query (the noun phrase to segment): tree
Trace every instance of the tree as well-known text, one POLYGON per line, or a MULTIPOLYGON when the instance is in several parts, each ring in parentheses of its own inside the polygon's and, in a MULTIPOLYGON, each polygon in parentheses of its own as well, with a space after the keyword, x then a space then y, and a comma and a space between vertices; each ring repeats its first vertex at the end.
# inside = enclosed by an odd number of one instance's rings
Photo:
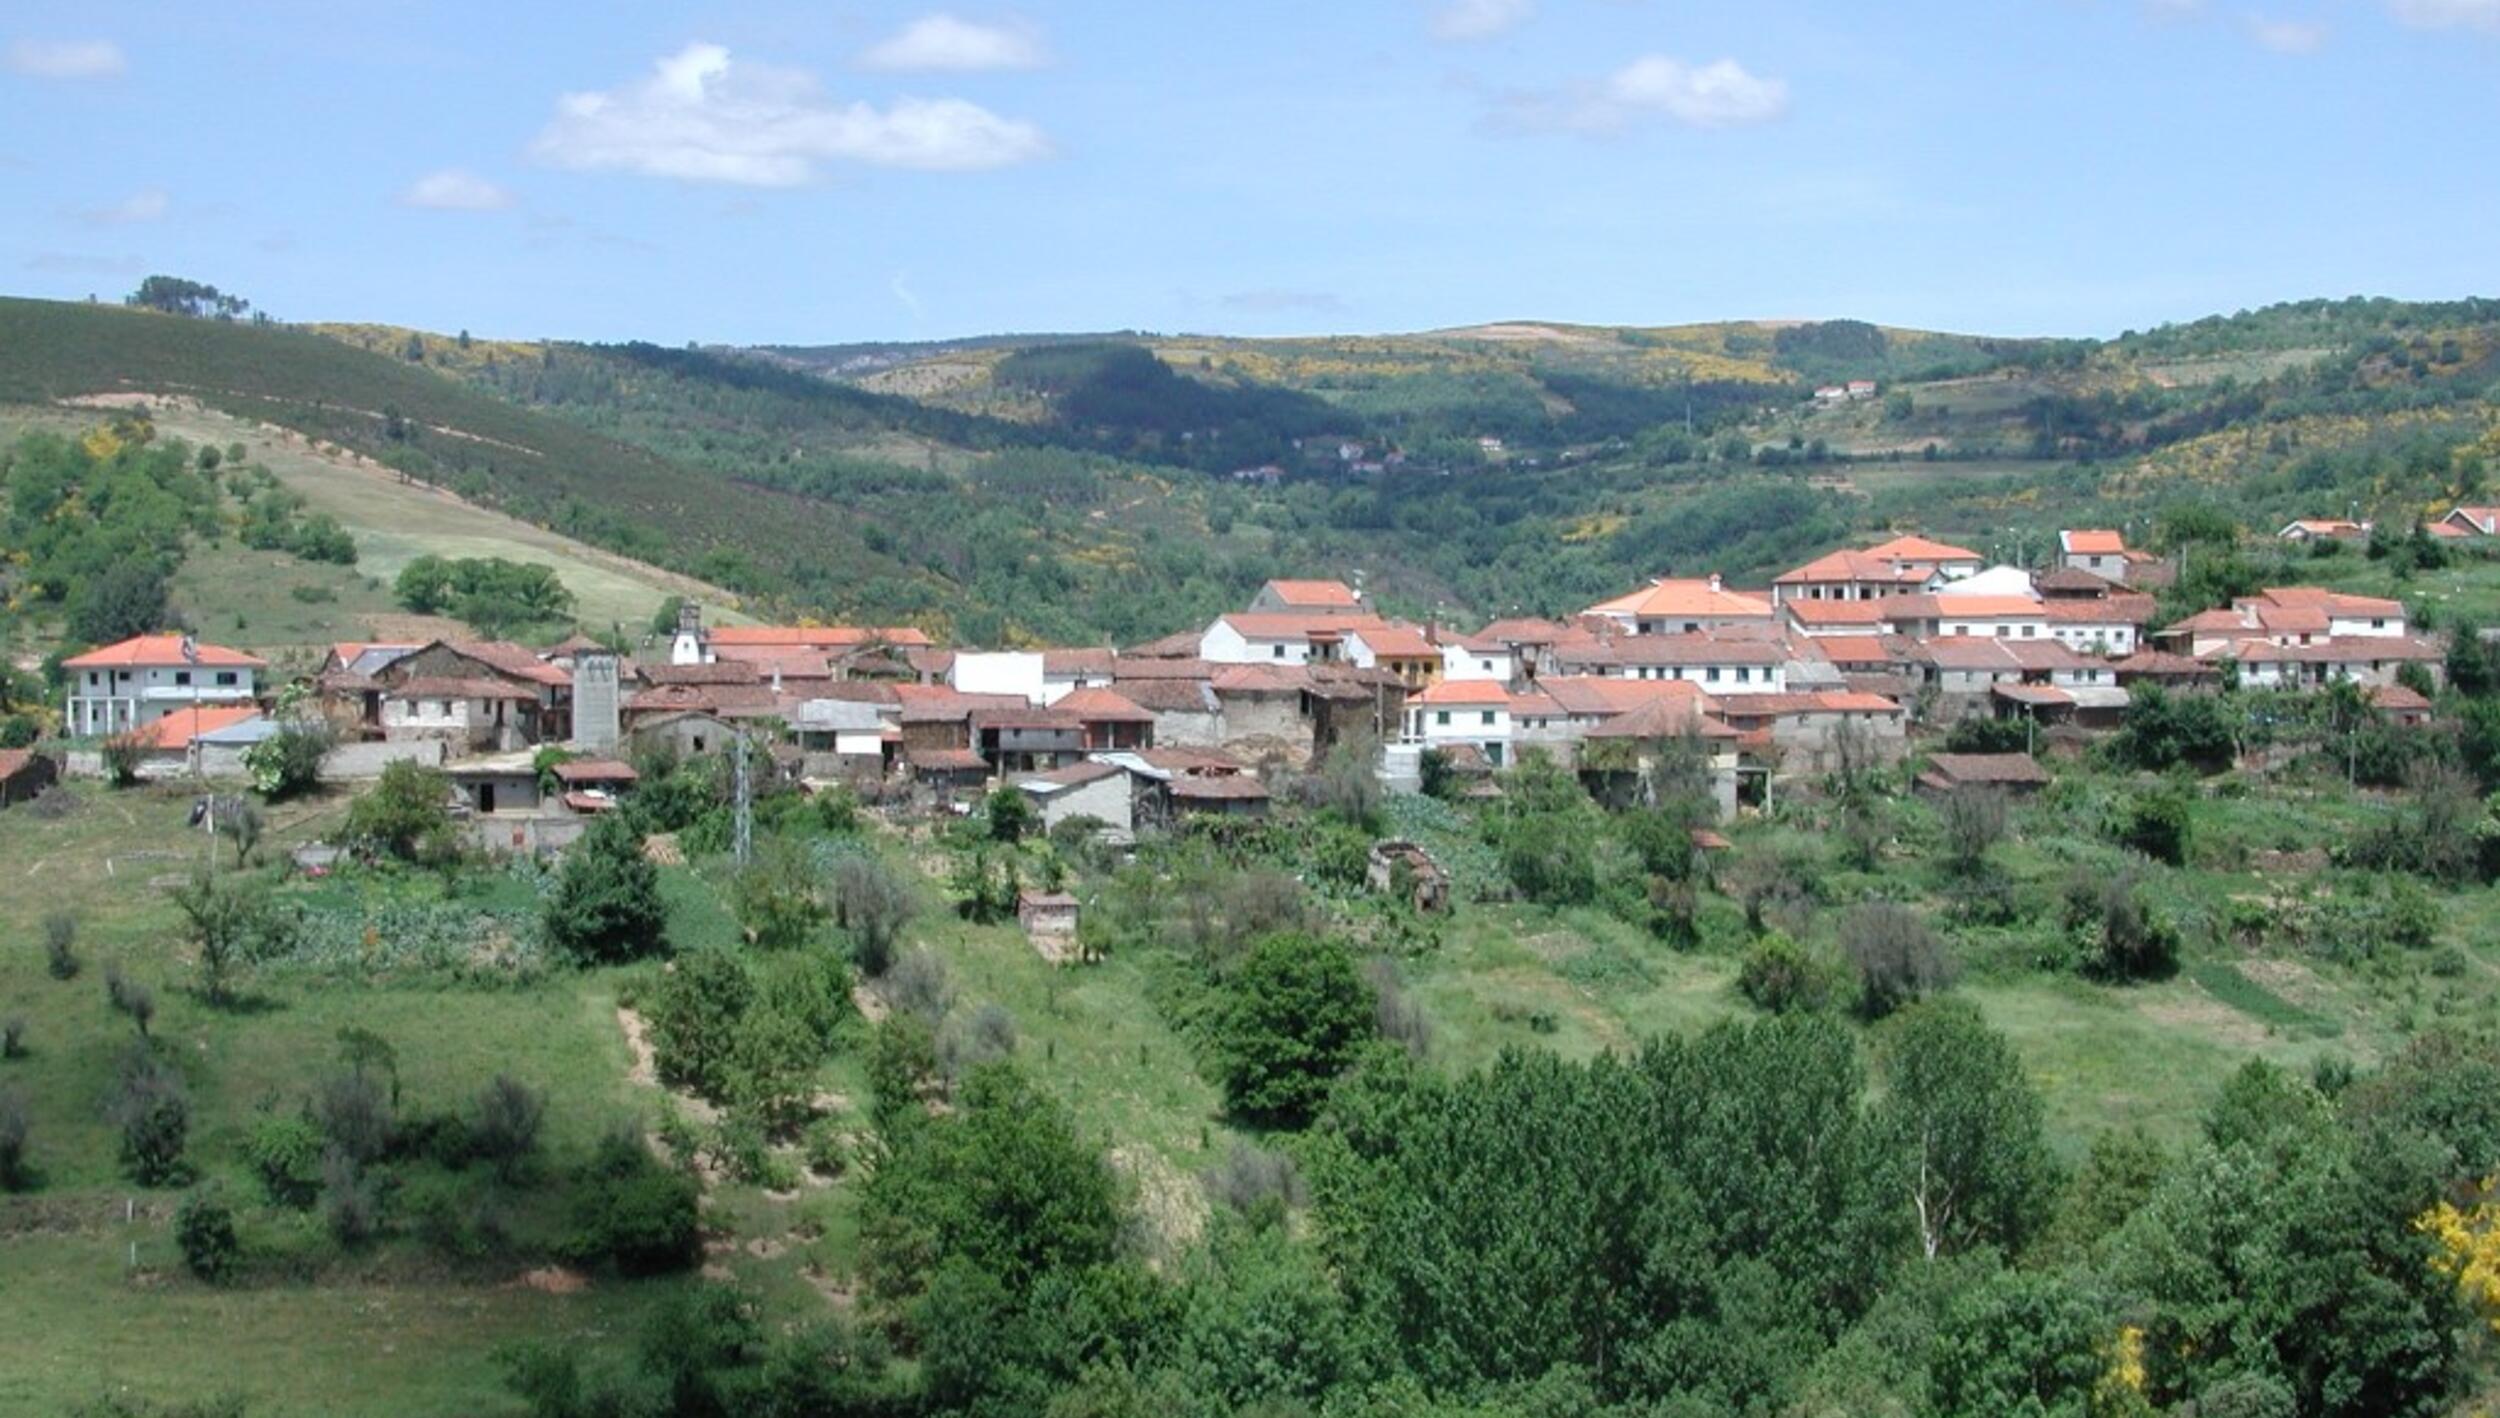
POLYGON ((13 1087, 0 1089, 0 1191, 18 1191, 28 1186, 33 1177, 29 1156, 30 1110, 23 1093, 13 1087))
POLYGON ((1891 1142, 1918 1225, 1922 1250, 1929 1260, 1984 1244, 2015 1253, 2044 1223, 2057 1180, 2045 1137, 2042 1106, 2008 1043, 1965 1002, 1940 999, 1912 1007, 1891 1028, 1887 1051, 1889 1086, 1878 1112, 1878 1127, 1891 1142))
POLYGON ((1019 841, 1033 829, 1037 815, 1022 791, 1010 785, 1002 785, 991 793, 985 801, 985 818, 990 836, 994 841, 1011 844, 1019 841))
POLYGON ((74 640, 101 645, 162 631, 175 621, 165 573, 153 560, 142 556, 116 560, 80 582, 66 601, 66 634, 74 640))
POLYGON ((510 1184, 523 1178, 537 1149, 545 1110, 545 1096, 508 1074, 498 1072, 472 1101, 468 1122, 468 1135, 471 1151, 490 1165, 499 1179, 510 1184))
POLYGON ((212 285, 170 275, 154 274, 146 277, 123 302, 129 306, 195 318, 234 319, 250 310, 251 301, 222 292, 212 285))
POLYGON ((1350 954, 1336 939, 1277 934, 1256 945, 1226 983, 1218 1035, 1226 1100, 1234 1113, 1266 1125, 1299 1126, 1306 1122, 1374 1029, 1373 1003, 1350 954))
POLYGON ((650 1013, 656 1066, 664 1079, 710 1099, 728 1097, 739 1030, 755 999, 754 979, 742 960, 728 949, 714 947, 687 952, 661 980, 650 1013))
POLYGON ((642 852, 640 841, 622 817, 601 817, 567 855, 541 919, 550 946, 573 959, 594 963, 620 963, 657 953, 666 948, 666 906, 660 895, 657 869, 642 852))
POLYGON ((191 1273, 213 1286, 231 1279, 241 1259, 241 1244, 235 1228, 232 1212, 212 1184, 187 1194, 175 1212, 174 1235, 191 1273))
POLYGON ((1938 1418, 1996 1418, 2023 1414, 2030 1418, 2084 1418, 2101 1411, 2091 1401, 2105 1369, 2102 1354, 2109 1304, 2076 1277, 2056 1273, 2002 1270, 1951 1295, 1939 1322, 1930 1364, 1933 1410, 1938 1418))
POLYGON ((452 794, 449 778, 439 770, 404 759, 388 763, 375 786, 352 803, 345 823, 346 836, 372 851, 404 861, 429 862, 448 855, 453 846, 453 826, 448 804, 452 794))
POLYGON ((785 838, 769 839, 755 858, 734 880, 731 905, 750 942, 765 949, 793 948, 809 943, 830 916, 818 893, 813 863, 803 848, 785 838))
POLYGON ((259 895, 253 888, 200 871, 170 893, 183 918, 198 956, 202 995, 213 1004, 230 1003, 233 972, 239 967, 260 922, 259 895))
POLYGON ((864 975, 881 977, 892 962, 896 945, 917 907, 917 898, 910 885, 881 858, 865 852, 842 856, 835 864, 833 889, 835 924, 851 937, 854 963, 864 975))
POLYGON ((276 713, 279 731, 247 749, 242 762, 255 790, 270 802, 281 802, 317 788, 322 764, 335 742, 328 724, 292 689, 282 693, 276 713))
POLYGON ((2471 699, 2489 698, 2500 689, 2500 658, 2495 657, 2492 646, 2484 640, 2478 628, 2470 624, 2460 623, 2452 628, 2448 640, 2446 671, 2449 684, 2460 694, 2471 699))
POLYGON ((1938 807, 1944 835, 1947 863, 1956 874, 1974 878, 1986 870, 1988 849, 2005 836, 2008 811, 2004 794, 1991 788, 1963 786, 1945 796, 1938 807))
POLYGON ((1944 948, 1926 922, 1908 908, 1896 903, 1876 901, 1854 906, 1842 920, 1839 931, 1842 948, 1858 972, 1860 987, 1858 1011, 1869 1019, 1882 1019, 1903 1005, 1942 988, 1951 980, 1952 966, 1944 948))
POLYGON ((2185 794, 2175 789, 2162 789, 2137 795, 2122 809, 2113 826, 2113 835, 2120 843, 2158 861, 2174 866, 2184 865, 2191 829, 2190 809, 2185 794))
POLYGON ((121 1161, 132 1179, 145 1187, 172 1184, 186 1179, 190 1172, 183 1159, 190 1113, 187 1091, 178 1070, 163 1062, 143 1040, 132 1044, 122 1056, 108 1112, 121 1133, 121 1161))

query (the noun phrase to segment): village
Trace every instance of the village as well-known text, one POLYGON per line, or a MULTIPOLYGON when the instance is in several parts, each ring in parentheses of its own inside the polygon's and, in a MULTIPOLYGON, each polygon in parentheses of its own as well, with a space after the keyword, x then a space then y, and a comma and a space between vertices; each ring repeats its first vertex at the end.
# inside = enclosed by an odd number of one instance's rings
MULTIPOLYGON (((2020 723, 2024 753, 1939 755, 1922 784, 2042 782, 2036 756, 2072 750, 2123 723, 2138 687, 2315 689, 2348 680, 2391 722, 2423 723, 2443 672, 2443 648, 2411 631, 2401 602, 2301 586, 2277 587, 2162 625, 2153 593, 2176 569, 2103 528, 2061 531, 2051 566, 1988 565, 1978 552, 1916 535, 1831 552, 1749 589, 1709 577, 1662 578, 1563 619, 1500 618, 1471 632, 1384 617, 1346 581, 1280 578, 1207 626, 1138 645, 995 650, 944 647, 914 628, 709 625, 693 604, 639 656, 581 634, 539 650, 496 640, 335 644, 315 672, 282 685, 256 656, 177 633, 142 636, 65 660, 67 754, 14 751, 0 785, 22 798, 58 774, 128 776, 214 785, 244 776, 253 748, 298 723, 317 722, 327 742, 320 778, 354 785, 403 760, 442 770, 474 845, 489 852, 553 853, 635 789, 637 760, 714 755, 742 745, 790 785, 847 785, 865 801, 961 812, 1002 785, 1024 794, 1046 827, 1083 818, 1114 845, 1191 818, 1263 815, 1283 776, 1306 771, 1345 745, 1371 758, 1385 786, 1499 796, 1499 775, 1532 752, 1600 781, 1693 745, 1723 816, 1763 807, 1791 785, 1907 758, 1914 740, 1977 717, 2020 723)), ((2285 527, 2283 540, 2367 537, 2367 525, 2319 519, 2285 527)), ((2489 510, 2461 509, 2441 535, 2489 536, 2489 510)))

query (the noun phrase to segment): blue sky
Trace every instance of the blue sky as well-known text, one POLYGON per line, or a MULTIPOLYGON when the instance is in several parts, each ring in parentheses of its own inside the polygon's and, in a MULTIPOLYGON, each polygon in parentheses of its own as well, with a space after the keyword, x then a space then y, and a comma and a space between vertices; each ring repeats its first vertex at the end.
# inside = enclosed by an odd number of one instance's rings
POLYGON ((210 280, 292 320, 376 320, 511 337, 809 342, 1116 327, 1263 334, 1412 330, 1512 317, 1646 325, 1731 317, 1837 317, 1996 333, 2098 334, 2304 296, 2500 294, 2500 0, 1892 0, 1879 4, 1619 0, 1160 0, 1156 3, 565 5, 316 0, 183 6, 35 1, 0 14, 0 291, 115 298, 151 270, 210 280))

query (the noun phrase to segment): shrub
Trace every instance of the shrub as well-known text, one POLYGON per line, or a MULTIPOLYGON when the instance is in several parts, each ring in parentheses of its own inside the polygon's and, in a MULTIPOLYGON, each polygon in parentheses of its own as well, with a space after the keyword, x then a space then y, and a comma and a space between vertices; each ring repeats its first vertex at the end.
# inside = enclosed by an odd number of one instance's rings
POLYGON ((313 1114, 330 1152, 339 1154, 360 1165, 381 1159, 389 1150, 396 1125, 392 1104, 381 1083, 360 1068, 325 1077, 314 1096, 313 1114))
POLYGON ((127 788, 137 783, 146 752, 145 746, 135 734, 123 734, 108 738, 100 745, 100 757, 105 776, 109 784, 116 789, 127 788))
POLYGON ((1430 1052, 1431 1024, 1422 1008, 1405 994, 1395 963, 1387 958, 1375 957, 1364 962, 1362 969, 1363 979, 1373 996, 1375 1029, 1379 1036, 1403 1046, 1412 1057, 1421 1058, 1430 1052))
POLYGON ((27 1018, 21 1014, 0 1019, 0 1059, 15 1059, 23 1056, 25 1052, 25 1037, 28 1026, 27 1018))
POLYGON ((333 745, 333 736, 325 721, 311 715, 288 716, 279 732, 248 748, 242 763, 255 791, 271 802, 282 801, 309 792, 318 786, 321 764, 333 745))
POLYGON ((1774 1014, 1817 1011, 1829 1004, 1833 983, 1831 972, 1802 945, 1781 932, 1769 931, 1750 944, 1741 960, 1737 984, 1741 993, 1757 1007, 1774 1014))
POLYGON ((1374 1029, 1374 1003, 1344 945, 1333 939, 1274 935, 1255 947, 1226 985, 1217 1025, 1223 1084, 1229 1107, 1242 1117, 1267 1125, 1298 1126, 1307 1121, 1374 1029))
POLYGON ((854 962, 863 974, 874 977, 883 975, 893 962, 896 943, 916 908, 916 898, 908 885, 883 859, 860 852, 840 858, 833 869, 834 921, 852 940, 854 962))
POLYGON ((525 1172, 538 1147, 545 1106, 543 1096, 509 1074, 498 1073, 472 1101, 467 1132, 471 1152, 491 1167, 500 1181, 517 1181, 525 1172))
POLYGON ((2008 814, 2006 799, 2002 793, 1990 788, 1962 787, 1943 797, 1938 809, 1943 832, 1947 864, 1956 873, 1966 877, 1978 875, 1985 868, 1987 851, 2005 836, 2008 814))
POLYGON ((878 1027, 872 1039, 867 1062, 872 1118, 881 1128, 888 1127, 919 1105, 923 1085, 936 1075, 938 1066, 934 1036, 926 1021, 914 1015, 899 1013, 890 1016, 878 1027))
POLYGON ((1010 785, 1002 785, 991 793, 985 801, 984 820, 989 837, 996 842, 1014 844, 1035 828, 1037 814, 1022 791, 1010 785))
POLYGON ((2145 907, 2134 872, 2123 871, 2111 876, 2078 875, 2068 886, 2065 917, 2069 928, 2082 930, 2088 937, 2086 972, 2107 981, 2165 978, 2176 971, 2180 941, 2176 930, 2145 907))
POLYGON ((885 998, 894 1009, 921 1017, 932 1024, 944 1017, 953 1003, 954 987, 943 960, 925 948, 917 948, 903 955, 887 974, 883 983, 885 998))
POLYGON ((665 948, 666 908, 659 892, 657 869, 642 852, 640 842, 622 816, 600 818, 566 857, 542 914, 545 935, 551 947, 577 960, 594 963, 621 963, 657 953, 665 948))
POLYGON ((116 963, 108 965, 105 982, 109 1006, 132 1020, 143 1041, 148 1037, 156 1007, 153 991, 148 986, 129 980, 116 963))
POLYGON ((241 1247, 231 1211, 213 1185, 188 1193, 177 1209, 174 1220, 174 1235, 188 1268, 198 1278, 210 1284, 223 1284, 239 1269, 241 1247))
POLYGON ((142 1186, 175 1185, 189 1176, 184 1157, 189 1119, 188 1097, 181 1075, 143 1042, 134 1042, 122 1055, 108 1112, 121 1134, 120 1158, 127 1173, 142 1186))
POLYGON ((54 911, 44 917, 42 927, 45 946, 47 971, 53 979, 65 981, 74 978, 82 966, 74 951, 78 925, 77 918, 68 912, 54 911))
POLYGON ((201 994, 213 1004, 231 1000, 232 975, 241 965, 248 941, 260 932, 260 896, 249 886, 201 870, 170 894, 185 921, 191 941, 198 951, 201 994))
POLYGON ((2190 836, 2190 809, 2185 795, 2174 789, 2163 789, 2135 796, 2121 812, 2113 823, 2112 836, 2123 845, 2157 861, 2176 866, 2184 864, 2190 836))
POLYGON ((1952 967, 1942 943, 1923 919, 1906 907, 1890 902, 1868 902, 1852 908, 1842 919, 1840 933, 1841 946, 1858 973, 1860 988, 1857 1009, 1868 1019, 1880 1019, 1909 1002, 1939 990, 1951 981, 1952 967))
POLYGON ((254 1125, 245 1143, 245 1156, 270 1203, 300 1209, 308 1207, 317 1199, 321 1183, 322 1133, 311 1119, 299 1113, 265 1116, 254 1125))
POLYGON ((324 1224, 334 1239, 344 1246, 355 1247, 374 1237, 380 1231, 381 1209, 377 1190, 357 1160, 334 1147, 323 1159, 323 1183, 320 1200, 324 1224))
POLYGON ((30 1110, 22 1093, 13 1088, 0 1090, 0 1190, 16 1191, 25 1188, 31 1180, 29 1157, 30 1110))
POLYGON ((698 1190, 689 1178, 661 1167, 630 1128, 609 1133, 574 1180, 568 1233, 562 1248, 567 1257, 580 1264, 606 1264, 627 1275, 652 1274, 689 1267, 700 1253, 698 1190))
POLYGON ((964 1078, 974 1067, 1011 1057, 1017 1046, 1017 1031, 1013 1015, 1001 1005, 988 1002, 967 1016, 959 1015, 948 1022, 937 1043, 942 1072, 950 1079, 964 1078))
POLYGON ((1290 1155, 1236 1140, 1221 1159, 1202 1174, 1203 1184, 1212 1203, 1246 1216, 1280 1217, 1283 1212, 1305 1204, 1306 1188, 1290 1155))
POLYGON ((811 941, 829 915, 818 897, 810 861, 798 847, 785 839, 774 839, 734 880, 731 898, 736 917, 751 943, 767 949, 795 948, 811 941))
POLYGON ((440 771, 405 759, 388 764, 373 788, 353 800, 345 826, 345 835, 373 852, 407 862, 433 862, 449 856, 455 848, 453 826, 448 805, 452 794, 449 779, 440 771))

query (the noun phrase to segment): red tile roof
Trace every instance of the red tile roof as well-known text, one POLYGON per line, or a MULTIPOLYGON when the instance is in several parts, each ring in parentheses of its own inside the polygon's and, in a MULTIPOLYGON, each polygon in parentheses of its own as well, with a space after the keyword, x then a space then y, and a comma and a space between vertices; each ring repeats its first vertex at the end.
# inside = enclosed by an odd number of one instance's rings
POLYGON ((1977 561, 1981 559, 1979 553, 1957 546, 1914 535, 1904 535, 1867 549, 1865 554, 1876 558, 1897 561, 1977 561))
POLYGON ((64 660, 63 668, 134 668, 204 666, 219 668, 266 668, 266 662, 249 654, 170 633, 135 637, 64 660), (191 642, 193 654, 185 655, 182 648, 187 638, 191 642))
POLYGON ((197 736, 233 726, 259 716, 260 712, 254 705, 185 707, 119 737, 146 748, 165 751, 186 749, 197 736))
POLYGON ((1351 587, 1334 580, 1278 580, 1267 581, 1262 592, 1288 607, 1310 609, 1354 609, 1362 603, 1351 587))
POLYGON ((2103 529, 2064 530, 2060 535, 2065 550, 2070 554, 2099 555, 2122 555, 2126 550, 2122 536, 2118 531, 2103 529))
POLYGON ((1409 706, 1463 706, 1508 708, 1512 698, 1507 688, 1498 682, 1481 680, 1444 680, 1408 697, 1409 706))
POLYGON ((1642 589, 1588 608, 1588 614, 1639 617, 1749 618, 1769 619, 1773 609, 1768 600, 1728 590, 1712 580, 1659 580, 1642 589))
POLYGON ((837 626, 725 626, 708 630, 705 638, 714 646, 778 646, 850 647, 878 641, 903 648, 927 647, 932 643, 926 633, 910 627, 869 628, 837 626))
POLYGON ((1120 692, 1105 688, 1087 688, 1072 692, 1056 701, 1052 707, 1060 713, 1072 715, 1085 723, 1153 723, 1154 715, 1120 692))

